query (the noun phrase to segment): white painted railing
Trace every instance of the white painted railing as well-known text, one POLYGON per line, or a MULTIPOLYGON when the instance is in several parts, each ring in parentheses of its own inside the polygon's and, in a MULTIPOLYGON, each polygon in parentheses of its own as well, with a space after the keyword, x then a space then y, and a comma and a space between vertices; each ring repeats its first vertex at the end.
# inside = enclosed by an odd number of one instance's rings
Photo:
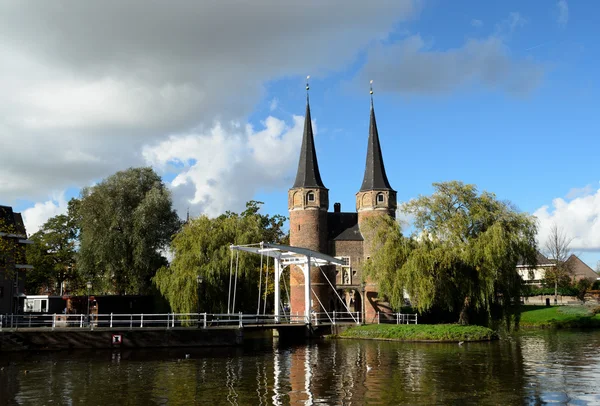
POLYGON ((380 313, 377 311, 377 324, 418 324, 418 314, 410 314, 396 313, 386 314, 387 317, 382 318, 380 313))
POLYGON ((145 313, 127 314, 75 314, 34 314, 0 315, 0 330, 5 329, 46 328, 52 329, 61 328, 78 328, 82 329, 107 328, 133 329, 140 328, 209 328, 228 327, 263 326, 287 324, 303 325, 308 323, 321 324, 355 323, 360 320, 359 314, 344 312, 332 313, 314 313, 309 321, 303 314, 282 314, 278 316, 272 315, 241 314, 175 313, 149 314, 145 313))

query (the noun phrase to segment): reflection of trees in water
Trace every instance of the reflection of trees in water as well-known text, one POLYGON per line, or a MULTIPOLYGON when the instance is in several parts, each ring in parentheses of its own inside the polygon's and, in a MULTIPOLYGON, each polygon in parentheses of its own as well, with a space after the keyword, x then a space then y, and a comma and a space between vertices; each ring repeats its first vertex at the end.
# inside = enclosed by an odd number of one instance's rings
POLYGON ((14 378, 19 371, 15 364, 6 359, 2 359, 5 354, 0 354, 0 400, 8 405, 17 404, 16 396, 20 389, 18 380, 14 378))
POLYGON ((441 404, 459 402, 497 403, 501 399, 504 404, 520 403, 523 393, 522 389, 524 378, 520 353, 517 345, 506 345, 497 343, 485 344, 481 343, 462 346, 454 344, 416 344, 370 341, 348 341, 344 340, 331 343, 331 352, 335 354, 337 373, 332 374, 339 397, 344 403, 352 401, 367 402, 379 401, 385 404, 441 404), (367 372, 367 365, 371 368, 367 372))
POLYGON ((556 333, 527 333, 519 338, 494 343, 430 344, 348 340, 333 340, 303 345, 247 348, 175 349, 171 351, 74 352, 10 355, 0 361, 0 403, 30 403, 53 400, 53 404, 175 404, 224 403, 245 405, 290 404, 306 402, 344 404, 380 403, 385 404, 542 404, 548 401, 568 401, 572 399, 598 401, 598 397, 584 398, 583 393, 596 393, 595 378, 600 371, 599 358, 593 355, 600 346, 600 333, 560 332, 556 333))
POLYGON ((597 393, 597 377, 600 373, 600 359, 595 355, 600 345, 600 336, 597 331, 592 330, 572 331, 540 331, 524 333, 520 338, 520 342, 523 354, 525 372, 529 382, 528 389, 532 396, 543 402, 559 402, 568 403, 576 399, 590 401, 594 403, 600 402, 600 397, 597 393))

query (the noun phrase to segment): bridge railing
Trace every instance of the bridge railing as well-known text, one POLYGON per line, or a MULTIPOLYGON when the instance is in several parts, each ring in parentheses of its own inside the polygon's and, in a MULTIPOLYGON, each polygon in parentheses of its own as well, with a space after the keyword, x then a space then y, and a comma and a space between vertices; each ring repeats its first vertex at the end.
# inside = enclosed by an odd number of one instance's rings
POLYGON ((331 312, 313 312, 311 318, 312 324, 318 325, 319 324, 346 324, 350 323, 361 324, 361 319, 360 312, 338 312, 335 311, 331 312))
POLYGON ((418 324, 418 314, 410 314, 396 313, 386 314, 385 317, 382 317, 381 313, 377 312, 377 324, 418 324))
POLYGON ((167 313, 155 314, 141 313, 124 314, 108 313, 103 314, 18 314, 0 315, 0 329, 5 328, 13 329, 36 328, 126 328, 130 329, 141 328, 167 328, 194 327, 198 328, 219 327, 242 327, 246 325, 261 326, 280 324, 306 324, 306 318, 302 315, 294 315, 286 314, 277 316, 273 315, 262 315, 237 313, 231 314, 187 313, 167 313))
POLYGON ((354 323, 361 324, 360 313, 341 312, 321 313, 312 312, 310 321, 302 314, 261 315, 249 314, 171 313, 152 314, 144 313, 119 314, 115 313, 99 314, 36 314, 0 315, 0 328, 18 329, 31 328, 47 328, 51 329, 60 328, 126 328, 130 329, 143 328, 198 328, 221 327, 265 326, 279 324, 328 324, 354 323))

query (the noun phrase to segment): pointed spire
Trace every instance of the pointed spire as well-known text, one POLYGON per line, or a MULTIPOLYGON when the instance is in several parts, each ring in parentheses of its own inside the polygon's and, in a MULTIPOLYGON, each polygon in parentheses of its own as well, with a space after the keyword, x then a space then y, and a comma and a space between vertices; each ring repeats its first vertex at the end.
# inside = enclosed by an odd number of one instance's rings
POLYGON ((371 99, 370 122, 369 131, 368 146, 366 164, 363 182, 360 190, 361 192, 371 190, 392 190, 386 175, 379 139, 375 116, 373 102, 372 80, 371 83, 370 91, 371 99))
POLYGON ((311 76, 307 76, 306 91, 307 89, 307 99, 305 119, 304 130, 298 167, 297 175, 294 183, 293 188, 312 187, 318 187, 325 188, 321 179, 315 150, 314 141, 311 118, 308 92, 309 88, 308 80, 311 76))

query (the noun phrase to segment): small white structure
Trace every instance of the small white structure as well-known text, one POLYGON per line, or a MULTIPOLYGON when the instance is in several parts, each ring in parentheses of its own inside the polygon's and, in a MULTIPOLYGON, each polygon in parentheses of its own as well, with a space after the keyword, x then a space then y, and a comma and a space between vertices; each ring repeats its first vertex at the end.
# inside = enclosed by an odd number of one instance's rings
POLYGON ((28 295, 24 300, 24 313, 44 313, 48 312, 49 304, 49 296, 45 295, 28 295))
POLYGON ((230 245, 231 250, 243 251, 270 257, 274 259, 275 269, 275 276, 274 280, 275 286, 275 318, 278 323, 280 312, 280 278, 285 268, 290 265, 295 265, 301 268, 303 272, 305 280, 305 307, 304 316, 307 324, 311 324, 311 287, 310 266, 340 265, 344 265, 344 261, 319 252, 304 248, 261 242, 262 243, 251 245, 230 245))

